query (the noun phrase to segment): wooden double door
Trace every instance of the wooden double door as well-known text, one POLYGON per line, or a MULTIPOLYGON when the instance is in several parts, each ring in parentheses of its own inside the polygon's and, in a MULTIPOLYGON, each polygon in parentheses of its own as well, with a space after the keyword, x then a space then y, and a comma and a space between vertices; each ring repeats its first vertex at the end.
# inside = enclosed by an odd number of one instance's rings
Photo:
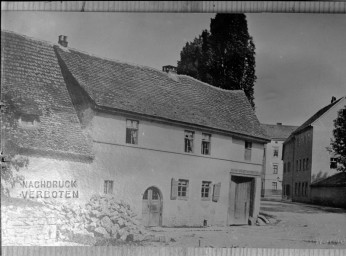
POLYGON ((161 193, 159 189, 155 187, 149 187, 144 193, 142 201, 142 222, 144 226, 161 226, 162 224, 162 197, 161 193))
POLYGON ((253 210, 254 196, 254 178, 249 177, 235 176, 232 175, 231 178, 230 190, 229 213, 229 224, 234 225, 247 225, 249 218, 252 214, 253 210))

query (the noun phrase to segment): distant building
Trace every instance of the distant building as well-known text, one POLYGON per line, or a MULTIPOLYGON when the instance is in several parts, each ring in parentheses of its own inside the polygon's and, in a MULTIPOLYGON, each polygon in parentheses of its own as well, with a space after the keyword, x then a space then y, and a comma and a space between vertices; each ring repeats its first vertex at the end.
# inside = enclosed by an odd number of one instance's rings
POLYGON ((262 197, 281 197, 282 193, 283 166, 282 155, 282 147, 283 143, 289 136, 298 126, 281 125, 283 123, 278 123, 276 124, 262 124, 263 129, 265 130, 268 136, 272 140, 267 144, 265 145, 263 170, 262 177, 262 186, 261 193, 262 197))
MULTIPOLYGON (((332 99, 331 103, 318 111, 310 118, 292 133, 290 137, 283 143, 283 159, 284 163, 283 184, 283 197, 294 201, 303 202, 311 202, 316 201, 316 197, 313 201, 311 191, 312 187, 322 187, 324 183, 320 183, 320 186, 314 184, 337 173, 336 168, 337 167, 335 157, 326 149, 330 146, 331 138, 333 137, 334 121, 337 117, 337 112, 346 105, 346 97, 342 97, 338 100, 332 99)), ((315 189, 314 195, 318 194, 315 189)))

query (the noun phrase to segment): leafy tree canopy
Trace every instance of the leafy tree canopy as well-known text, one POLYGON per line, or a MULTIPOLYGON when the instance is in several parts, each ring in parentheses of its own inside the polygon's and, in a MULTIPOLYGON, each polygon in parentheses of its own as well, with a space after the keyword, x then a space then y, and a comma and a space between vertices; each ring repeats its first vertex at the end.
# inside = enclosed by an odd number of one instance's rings
POLYGON ((338 163, 338 168, 336 168, 340 171, 346 171, 346 104, 343 108, 338 111, 338 116, 334 121, 333 139, 332 138, 331 145, 332 151, 337 159, 338 163))
POLYGON ((255 70, 255 47, 253 40, 248 31, 246 16, 243 14, 217 14, 214 19, 211 19, 210 27, 210 31, 205 30, 191 42, 187 42, 180 54, 180 59, 177 65, 177 70, 178 74, 185 74, 217 87, 229 90, 243 90, 248 98, 251 105, 254 109, 254 91, 253 87, 256 79, 255 70))

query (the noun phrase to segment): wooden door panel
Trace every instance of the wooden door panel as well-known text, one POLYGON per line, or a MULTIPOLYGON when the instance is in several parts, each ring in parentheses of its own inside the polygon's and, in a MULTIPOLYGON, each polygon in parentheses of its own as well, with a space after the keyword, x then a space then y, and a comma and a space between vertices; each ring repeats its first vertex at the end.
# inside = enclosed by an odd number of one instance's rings
POLYGON ((235 190, 234 205, 234 212, 232 217, 233 221, 232 225, 233 224, 248 224, 248 219, 250 214, 251 204, 251 188, 253 183, 253 179, 252 178, 242 177, 232 177, 232 182, 235 186, 235 190))

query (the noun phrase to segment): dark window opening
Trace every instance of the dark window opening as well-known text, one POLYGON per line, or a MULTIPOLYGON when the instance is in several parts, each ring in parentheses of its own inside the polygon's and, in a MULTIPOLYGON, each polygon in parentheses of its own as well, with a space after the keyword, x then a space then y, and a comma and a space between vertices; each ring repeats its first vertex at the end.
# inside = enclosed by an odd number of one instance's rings
POLYGON ((131 120, 127 120, 126 123, 126 143, 129 144, 138 144, 138 121, 131 120))
POLYGON ((193 146, 194 132, 189 131, 185 131, 185 152, 189 153, 193 153, 193 146))
POLYGON ((104 193, 107 194, 112 194, 113 192, 113 180, 105 180, 104 183, 104 193))

